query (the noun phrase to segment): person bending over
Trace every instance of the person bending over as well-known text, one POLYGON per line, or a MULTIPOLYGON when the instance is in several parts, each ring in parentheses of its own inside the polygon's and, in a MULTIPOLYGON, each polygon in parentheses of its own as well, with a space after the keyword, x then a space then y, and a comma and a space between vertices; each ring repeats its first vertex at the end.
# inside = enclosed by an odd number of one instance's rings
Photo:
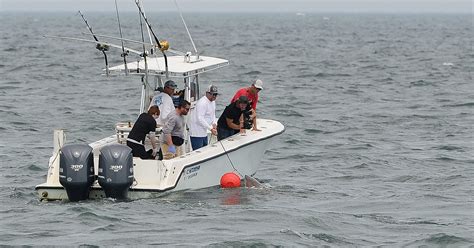
POLYGON ((187 114, 190 108, 190 103, 184 99, 175 110, 175 111, 169 114, 166 120, 162 130, 162 135, 160 139, 161 143, 161 149, 163 153, 163 159, 171 159, 178 156, 182 155, 182 149, 180 149, 184 142, 184 130, 185 126, 184 115, 188 115, 187 114))
POLYGON ((139 116, 137 120, 133 126, 127 138, 127 145, 132 149, 132 153, 134 157, 139 157, 142 159, 154 159, 157 151, 157 144, 155 136, 156 124, 155 119, 159 117, 160 113, 158 106, 154 105, 149 108, 148 113, 143 113, 139 116), (144 146, 145 140, 147 133, 149 137, 153 149, 146 151, 144 146))
POLYGON ((235 94, 231 101, 231 102, 235 102, 240 96, 246 96, 249 100, 249 104, 251 107, 251 111, 246 111, 244 114, 245 125, 243 126, 247 129, 253 128, 252 129, 252 130, 257 131, 261 131, 261 130, 257 128, 256 115, 257 117, 257 105, 259 97, 259 93, 263 88, 263 84, 262 80, 258 79, 256 81, 251 84, 251 86, 239 89, 235 94))
POLYGON ((248 111, 250 107, 248 103, 248 98, 245 96, 240 96, 237 101, 230 104, 226 107, 221 115, 218 120, 217 124, 218 140, 221 140, 231 136, 237 133, 245 133, 244 122, 244 117, 243 115, 244 111, 248 111))

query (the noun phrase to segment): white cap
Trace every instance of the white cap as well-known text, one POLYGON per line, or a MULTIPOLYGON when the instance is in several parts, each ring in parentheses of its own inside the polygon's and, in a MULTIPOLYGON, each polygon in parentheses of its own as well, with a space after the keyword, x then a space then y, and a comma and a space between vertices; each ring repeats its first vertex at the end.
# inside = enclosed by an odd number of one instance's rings
POLYGON ((209 85, 206 91, 207 92, 211 94, 218 94, 218 90, 216 86, 212 85, 209 85))
POLYGON ((259 79, 257 79, 253 84, 256 88, 262 90, 263 88, 263 82, 259 79))

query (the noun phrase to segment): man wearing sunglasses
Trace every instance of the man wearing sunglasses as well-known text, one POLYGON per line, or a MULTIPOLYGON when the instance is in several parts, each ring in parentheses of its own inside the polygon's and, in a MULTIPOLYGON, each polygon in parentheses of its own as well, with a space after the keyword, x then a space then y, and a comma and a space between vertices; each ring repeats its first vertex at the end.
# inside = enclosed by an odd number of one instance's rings
POLYGON ((160 138, 161 144, 161 149, 163 153, 163 159, 171 159, 175 157, 179 156, 183 154, 182 146, 184 142, 184 132, 185 124, 184 115, 187 115, 190 109, 190 103, 184 99, 175 110, 169 114, 165 121, 165 123, 162 130, 162 134, 160 138))
POLYGON ((213 135, 217 136, 217 122, 215 114, 216 106, 215 101, 218 95, 218 91, 217 87, 213 85, 209 85, 204 96, 199 99, 196 103, 194 108, 191 113, 189 125, 189 129, 192 149, 195 150, 208 145, 208 130, 213 135))

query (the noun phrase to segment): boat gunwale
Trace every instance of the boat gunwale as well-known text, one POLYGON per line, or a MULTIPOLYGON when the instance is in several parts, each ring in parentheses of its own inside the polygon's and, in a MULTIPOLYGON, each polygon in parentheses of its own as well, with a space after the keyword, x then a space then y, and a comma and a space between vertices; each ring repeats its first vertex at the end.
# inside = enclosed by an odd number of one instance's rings
MULTIPOLYGON (((197 161, 190 164, 184 165, 178 177, 173 186, 162 189, 150 189, 136 188, 130 187, 128 191, 147 192, 165 192, 171 190, 175 188, 179 182, 183 173, 184 173, 185 169, 207 161, 214 159, 218 157, 224 156, 229 153, 239 149, 261 141, 269 139, 281 134, 285 131, 285 127, 282 125, 283 127, 281 131, 273 133, 273 134, 250 141, 230 149, 231 150, 226 150, 219 153, 220 154, 213 155, 202 160, 197 161)), ((41 184, 35 187, 35 190, 48 189, 63 189, 65 190, 63 186, 48 186, 41 184)), ((92 185, 92 189, 103 190, 101 187, 94 188, 92 185)), ((229 137, 230 138, 233 136, 229 137)), ((217 141, 220 142, 222 141, 217 141)), ((252 176, 254 175, 249 175, 252 176)))

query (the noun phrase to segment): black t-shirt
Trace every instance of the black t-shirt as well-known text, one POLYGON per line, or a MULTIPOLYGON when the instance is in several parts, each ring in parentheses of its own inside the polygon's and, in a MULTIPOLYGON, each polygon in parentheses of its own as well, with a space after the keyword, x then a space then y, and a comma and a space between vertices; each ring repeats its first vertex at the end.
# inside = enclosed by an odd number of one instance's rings
MULTIPOLYGON (((243 111, 237 106, 238 101, 237 101, 228 105, 223 112, 219 118, 217 123, 219 127, 230 129, 232 129, 227 125, 226 118, 232 119, 234 124, 239 125, 240 123, 240 117, 243 111)), ((249 106, 246 107, 249 109, 249 106)))
POLYGON ((156 122, 154 118, 150 115, 146 113, 142 113, 137 120, 134 125, 128 136, 128 138, 132 139, 139 142, 143 143, 147 134, 156 130, 156 122))

